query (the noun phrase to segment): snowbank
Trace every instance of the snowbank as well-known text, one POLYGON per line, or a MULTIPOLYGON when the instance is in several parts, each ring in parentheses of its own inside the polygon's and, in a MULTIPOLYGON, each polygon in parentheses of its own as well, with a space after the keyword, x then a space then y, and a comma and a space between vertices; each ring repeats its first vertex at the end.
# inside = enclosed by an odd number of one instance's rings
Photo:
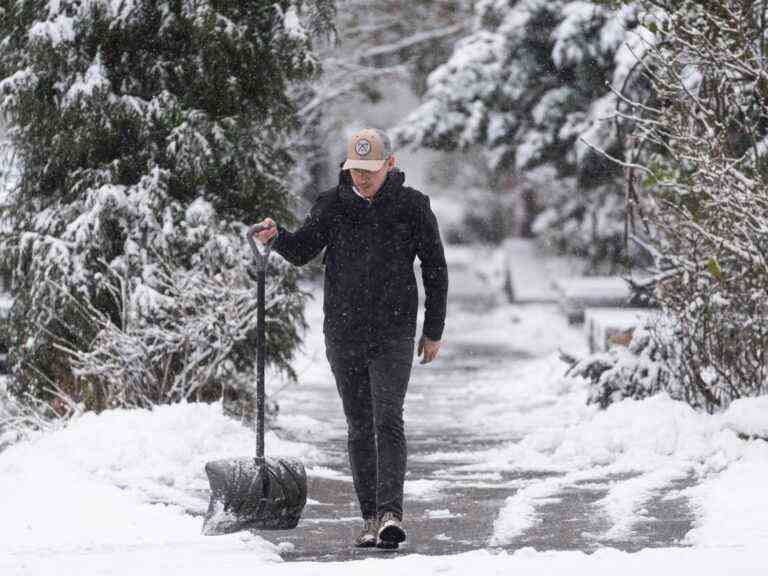
MULTIPOLYGON (((275 547, 258 537, 224 537, 209 539, 201 535, 202 515, 207 508, 205 463, 213 459, 247 455, 255 450, 254 433, 221 414, 221 405, 187 404, 158 407, 154 410, 116 410, 99 414, 86 414, 60 431, 17 444, 0 454, 0 494, 4 495, 0 540, 4 549, 22 557, 39 553, 108 554, 138 546, 181 546, 214 552, 244 551, 263 559, 278 559, 275 547)), ((268 453, 298 457, 309 464, 320 459, 317 451, 308 445, 280 440, 273 434, 267 434, 266 444, 268 453)))
POLYGON ((587 482, 599 482, 608 489, 607 494, 598 504, 611 526, 604 538, 620 539, 630 535, 634 525, 643 520, 645 506, 658 491, 676 482, 696 482, 698 486, 680 492, 695 502, 699 517, 697 528, 687 537, 688 543, 768 546, 768 503, 761 480, 768 472, 768 444, 761 441, 745 442, 735 430, 762 430, 768 419, 764 398, 743 400, 721 415, 710 416, 696 412, 688 406, 662 394, 642 401, 625 400, 603 411, 583 412, 575 423, 562 422, 534 428, 519 442, 490 459, 479 454, 476 469, 510 470, 535 468, 559 473, 555 477, 532 482, 510 497, 496 521, 492 544, 506 545, 540 521, 536 509, 564 488, 587 482), (623 476, 623 481, 610 480, 623 476))
MULTIPOLYGON (((740 460, 731 464, 719 474, 712 477, 698 486, 688 489, 684 494, 691 499, 698 510, 698 518, 695 528, 689 532, 686 538, 687 543, 699 547, 727 547, 737 549, 747 546, 761 546, 764 551, 768 545, 768 499, 765 480, 768 476, 768 443, 761 441, 747 443, 740 460)), ((764 556, 755 558, 755 563, 765 568, 767 563, 764 556)))
MULTIPOLYGON (((725 454, 711 463, 723 469, 721 473, 713 476, 698 486, 689 489, 684 493, 697 505, 699 517, 696 526, 687 536, 688 543, 699 546, 718 546, 739 547, 746 543, 768 545, 768 498, 765 481, 768 476, 768 443, 763 439, 740 443, 739 458, 735 461, 729 461, 725 454)), ((744 437, 768 438, 768 397, 757 397, 735 400, 726 412, 716 417, 722 428, 744 437)))
MULTIPOLYGON (((619 570, 623 576, 646 576, 650 574, 695 574, 699 576, 719 576, 723 574, 737 574, 741 576, 763 576, 762 551, 756 549, 712 548, 703 550, 687 549, 656 549, 630 554, 611 549, 602 549, 592 554, 577 552, 539 552, 530 548, 525 548, 512 553, 494 553, 484 550, 451 556, 433 556, 411 555, 384 561, 376 557, 350 562, 269 564, 268 573, 275 576, 334 575, 398 576, 403 575, 433 576, 462 576, 475 573, 485 576, 520 574, 531 576, 614 576, 619 570)), ((214 545, 210 538, 197 546, 128 550, 105 550, 98 555, 30 558, 24 567, 17 566, 10 574, 27 574, 64 576, 90 574, 107 574, 119 576, 183 574, 187 576, 207 576, 211 574, 226 574, 230 576, 250 576, 260 570, 258 550, 248 548, 247 538, 229 549, 214 545)), ((0 568, 6 568, 0 555, 0 568)))
POLYGON ((768 439, 768 395, 756 398, 744 398, 733 401, 723 416, 725 426, 731 429, 741 435, 749 437, 758 437, 764 439, 768 439))

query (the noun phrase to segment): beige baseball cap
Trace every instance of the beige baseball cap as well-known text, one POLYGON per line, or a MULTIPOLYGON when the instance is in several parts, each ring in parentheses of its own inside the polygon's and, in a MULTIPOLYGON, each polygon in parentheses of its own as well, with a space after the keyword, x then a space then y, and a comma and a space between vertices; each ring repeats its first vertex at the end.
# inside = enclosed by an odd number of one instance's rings
POLYGON ((354 169, 359 169, 369 171, 376 171, 380 170, 386 161, 392 154, 392 147, 390 138, 382 131, 374 128, 367 128, 353 134, 348 144, 347 153, 347 158, 343 166, 343 170, 354 169))

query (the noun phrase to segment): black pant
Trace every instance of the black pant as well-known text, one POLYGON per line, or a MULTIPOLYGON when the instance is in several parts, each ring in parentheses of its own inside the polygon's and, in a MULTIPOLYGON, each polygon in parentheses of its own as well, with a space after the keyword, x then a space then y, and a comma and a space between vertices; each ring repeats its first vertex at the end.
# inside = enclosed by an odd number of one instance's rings
POLYGON ((403 417, 403 405, 414 355, 414 340, 410 338, 377 344, 341 343, 326 339, 326 352, 342 401, 348 428, 348 449, 354 484, 363 518, 379 517, 387 511, 402 519, 403 505, 403 489, 407 456, 403 417))

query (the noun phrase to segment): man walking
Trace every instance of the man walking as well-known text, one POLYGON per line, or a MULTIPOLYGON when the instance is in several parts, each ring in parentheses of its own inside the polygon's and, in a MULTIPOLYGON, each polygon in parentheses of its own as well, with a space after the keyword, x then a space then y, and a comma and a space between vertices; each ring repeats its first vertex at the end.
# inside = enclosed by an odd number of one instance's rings
POLYGON ((420 259, 425 293, 425 316, 417 351, 422 363, 430 363, 439 353, 445 318, 448 278, 445 258, 437 223, 427 196, 404 185, 405 176, 397 167, 388 136, 378 129, 365 129, 352 136, 337 187, 320 194, 301 228, 291 233, 268 218, 259 224, 270 226, 257 235, 262 244, 274 239, 273 249, 294 265, 303 265, 325 249, 324 316, 326 352, 342 401, 348 428, 348 451, 355 488, 365 525, 354 544, 359 547, 396 548, 407 537, 402 525, 406 448, 403 420, 403 405, 413 359, 418 297, 413 263, 416 256, 420 259))

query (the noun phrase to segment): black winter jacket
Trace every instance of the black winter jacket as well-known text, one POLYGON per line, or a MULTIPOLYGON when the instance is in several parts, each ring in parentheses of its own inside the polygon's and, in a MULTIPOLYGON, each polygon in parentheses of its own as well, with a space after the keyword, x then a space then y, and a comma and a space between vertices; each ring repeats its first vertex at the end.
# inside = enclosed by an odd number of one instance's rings
POLYGON ((437 223, 427 196, 404 185, 405 175, 397 169, 390 172, 371 203, 356 194, 348 171, 342 171, 338 186, 320 194, 302 226, 292 233, 281 227, 272 248, 295 266, 305 264, 325 249, 324 332, 333 341, 377 342, 415 336, 418 296, 414 268, 415 255, 420 258, 425 295, 425 314, 423 334, 433 340, 441 340, 445 320, 448 280, 446 263, 437 223))

